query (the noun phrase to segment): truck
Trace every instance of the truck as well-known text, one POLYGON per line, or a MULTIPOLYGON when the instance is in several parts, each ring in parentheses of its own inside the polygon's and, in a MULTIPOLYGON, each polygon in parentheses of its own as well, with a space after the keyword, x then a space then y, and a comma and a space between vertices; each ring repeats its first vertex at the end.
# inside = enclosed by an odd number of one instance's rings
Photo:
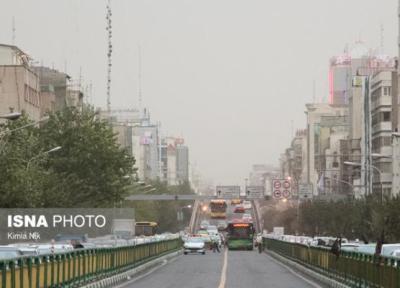
POLYGON ((117 236, 118 238, 122 239, 126 239, 126 240, 134 238, 135 234, 135 220, 133 219, 114 219, 113 221, 112 230, 112 234, 117 236))

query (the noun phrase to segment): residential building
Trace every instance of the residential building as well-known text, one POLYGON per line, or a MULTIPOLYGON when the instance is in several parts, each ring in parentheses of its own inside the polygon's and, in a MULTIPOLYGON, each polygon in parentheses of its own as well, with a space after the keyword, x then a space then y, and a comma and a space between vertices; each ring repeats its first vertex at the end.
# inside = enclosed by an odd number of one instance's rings
POLYGON ((54 94, 54 105, 53 110, 60 110, 64 108, 67 104, 67 89, 70 84, 70 78, 67 74, 48 67, 40 66, 33 66, 32 68, 39 77, 41 90, 45 95, 41 98, 48 102, 53 102, 53 98, 52 94, 54 94), (51 99, 46 99, 49 97, 51 99), (50 94, 47 92, 51 92, 50 94))
MULTIPOLYGON (((306 166, 307 168, 306 179, 308 184, 312 185, 313 189, 313 194, 317 195, 321 193, 325 193, 324 187, 326 164, 326 149, 330 148, 330 141, 331 133, 340 132, 330 128, 332 128, 329 123, 334 119, 345 119, 349 110, 345 107, 334 106, 324 103, 315 103, 311 104, 306 104, 307 124, 307 162, 306 166), (327 117, 330 117, 330 121, 326 120, 322 120, 327 117)), ((341 131, 341 137, 345 137, 341 131)), ((337 120, 333 120, 334 123, 337 120)))
POLYGON ((374 173, 372 185, 373 185, 373 192, 378 193, 382 192, 386 195, 390 195, 392 186, 392 138, 393 124, 396 125, 397 119, 397 115, 392 111, 397 105, 391 105, 398 99, 393 99, 392 95, 397 95, 397 92, 392 89, 398 86, 392 82, 397 81, 397 75, 396 71, 385 70, 374 73, 371 77, 370 89, 371 101, 371 111, 372 125, 371 129, 372 147, 372 153, 380 154, 387 157, 377 157, 372 159, 372 163, 381 173, 374 173))
POLYGON ((41 106, 39 77, 32 69, 29 64, 29 56, 17 47, 12 45, 0 44, 0 114, 4 114, 9 113, 11 109, 16 112, 23 112, 27 114, 29 118, 35 121, 39 120, 41 115, 40 106, 41 106))

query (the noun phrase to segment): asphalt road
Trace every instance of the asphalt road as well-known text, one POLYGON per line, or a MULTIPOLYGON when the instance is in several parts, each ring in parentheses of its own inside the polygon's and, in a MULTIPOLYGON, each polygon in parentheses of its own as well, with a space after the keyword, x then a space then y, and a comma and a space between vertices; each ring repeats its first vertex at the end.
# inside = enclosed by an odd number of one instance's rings
MULTIPOLYGON (((183 255, 161 267, 149 271, 123 286, 120 288, 212 288, 245 288, 249 287, 288 288, 300 288, 319 287, 295 272, 283 266, 266 254, 259 254, 257 250, 251 251, 228 251, 222 250, 221 253, 214 253, 211 251, 207 251, 206 255, 183 255)), ((227 216, 229 220, 236 218, 241 218, 241 214, 233 214, 234 206, 229 205, 227 211, 227 216)), ((207 219, 207 215, 201 215, 200 220, 207 219)), ((208 219, 212 225, 218 221, 208 219)))
POLYGON ((287 269, 265 254, 259 254, 255 251, 229 251, 227 254, 226 268, 224 270, 224 262, 225 252, 217 253, 209 252, 205 255, 189 255, 181 256, 172 262, 165 265, 140 278, 122 287, 126 288, 130 287, 135 288, 141 287, 150 288, 226 288, 264 287, 273 288, 298 288, 319 287, 316 285, 312 285, 303 278, 287 269))

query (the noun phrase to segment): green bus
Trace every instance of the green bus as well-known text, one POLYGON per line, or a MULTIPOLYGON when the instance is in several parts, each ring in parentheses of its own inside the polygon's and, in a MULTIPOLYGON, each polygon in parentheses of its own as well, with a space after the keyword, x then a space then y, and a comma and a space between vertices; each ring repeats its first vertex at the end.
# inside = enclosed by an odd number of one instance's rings
POLYGON ((227 245, 229 250, 253 250, 253 241, 255 230, 252 222, 241 220, 236 219, 228 223, 226 241, 227 239, 227 245))

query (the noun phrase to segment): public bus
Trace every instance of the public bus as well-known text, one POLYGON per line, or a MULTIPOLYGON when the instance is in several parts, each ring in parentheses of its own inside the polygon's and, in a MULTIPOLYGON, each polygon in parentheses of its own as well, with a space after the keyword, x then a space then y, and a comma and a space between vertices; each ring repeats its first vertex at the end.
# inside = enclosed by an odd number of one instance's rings
POLYGON ((210 217, 213 219, 226 219, 226 213, 227 205, 226 200, 220 199, 212 199, 210 203, 210 208, 211 212, 210 217))
POLYGON ((253 250, 253 240, 255 231, 254 226, 252 222, 240 219, 237 219, 229 222, 226 230, 227 232, 226 238, 227 244, 229 250, 253 250))
POLYGON ((159 225, 155 222, 141 221, 143 222, 136 222, 135 225, 135 235, 138 236, 143 236, 141 235, 148 236, 152 236, 156 234, 157 232, 158 226, 159 225))

